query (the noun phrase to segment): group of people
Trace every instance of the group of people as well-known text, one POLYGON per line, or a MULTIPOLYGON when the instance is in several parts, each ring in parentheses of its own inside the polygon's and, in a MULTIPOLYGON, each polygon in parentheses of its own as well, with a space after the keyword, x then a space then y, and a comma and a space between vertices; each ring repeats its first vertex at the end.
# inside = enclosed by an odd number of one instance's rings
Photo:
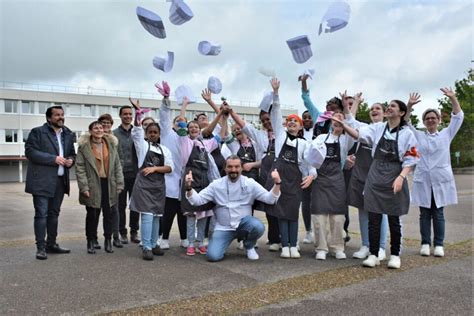
POLYGON ((189 122, 185 115, 189 100, 184 98, 180 114, 172 119, 169 98, 171 90, 166 82, 156 85, 163 98, 157 119, 143 115, 148 111, 130 98, 131 106, 120 107, 121 126, 112 131, 113 118, 105 113, 89 125, 88 132, 80 137, 76 155, 73 134, 64 124, 64 111, 59 105, 47 109, 45 124, 32 130, 24 147, 29 162, 25 192, 32 193, 35 210, 34 226, 37 248, 36 259, 47 259, 47 253, 69 253, 68 249, 59 246, 56 241, 59 211, 64 194, 69 192, 69 169, 74 165, 79 189, 79 203, 86 206, 86 223, 87 253, 94 254, 100 247, 97 232, 101 211, 103 215, 104 250, 109 253, 129 242, 125 210, 129 208, 130 242, 141 244, 143 260, 152 260, 170 247, 169 234, 176 215, 181 243, 187 255, 205 254, 210 262, 222 260, 232 241, 237 239, 251 261, 259 259, 255 244, 265 231, 265 224, 253 214, 256 210, 266 212, 269 251, 279 251, 282 258, 300 258, 298 238, 298 222, 301 208, 306 231, 305 243, 315 243, 317 260, 325 260, 329 252, 339 259, 346 259, 345 244, 348 239, 348 206, 358 207, 361 247, 352 257, 363 259, 363 266, 374 267, 386 258, 385 248, 388 230, 390 230, 390 251, 389 268, 400 268, 402 229, 400 217, 408 213, 410 202, 407 175, 414 170, 414 176, 411 203, 420 207, 421 256, 429 256, 431 247, 431 221, 434 229, 434 256, 443 256, 444 224, 443 207, 457 202, 455 184, 450 162, 449 145, 463 122, 463 113, 453 91, 447 88, 440 89, 452 101, 453 109, 450 125, 439 132, 441 117, 437 109, 428 109, 421 116, 427 131, 419 131, 409 123, 412 106, 420 102, 419 94, 410 94, 407 104, 399 100, 392 100, 388 104, 374 103, 370 108, 370 123, 358 121, 356 113, 362 100, 362 93, 347 97, 345 92, 327 102, 325 111, 319 111, 312 103, 307 85, 308 75, 300 76, 303 103, 307 109, 301 117, 294 113, 283 119, 279 98, 280 82, 275 78, 271 79, 272 98, 269 110, 260 112, 261 130, 244 120, 225 100, 219 106, 214 103, 209 89, 202 90, 202 98, 217 112, 212 121, 202 112, 189 122))

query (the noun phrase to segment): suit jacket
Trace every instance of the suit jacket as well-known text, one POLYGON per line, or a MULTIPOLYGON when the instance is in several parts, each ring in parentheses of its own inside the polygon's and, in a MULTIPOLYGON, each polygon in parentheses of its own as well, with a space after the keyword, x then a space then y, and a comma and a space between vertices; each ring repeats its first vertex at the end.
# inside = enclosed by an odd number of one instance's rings
MULTIPOLYGON (((58 181, 58 165, 54 162, 59 153, 59 146, 56 135, 53 128, 46 122, 43 126, 37 127, 31 130, 25 145, 25 155, 29 162, 27 172, 25 192, 41 196, 50 197, 54 197, 56 186, 56 181, 58 181)), ((74 145, 75 135, 68 127, 63 127, 61 138, 64 154, 64 158, 68 158, 75 159, 76 155, 74 145)), ((69 168, 64 167, 64 173, 63 180, 66 188, 65 193, 69 194, 69 168)))

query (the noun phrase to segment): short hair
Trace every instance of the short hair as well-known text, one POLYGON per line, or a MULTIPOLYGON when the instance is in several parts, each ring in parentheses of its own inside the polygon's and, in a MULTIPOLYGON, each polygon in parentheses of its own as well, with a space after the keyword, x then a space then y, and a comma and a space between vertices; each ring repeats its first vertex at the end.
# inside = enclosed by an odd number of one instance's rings
POLYGON ((431 113, 435 113, 435 114, 439 120, 440 118, 441 120, 441 116, 438 110, 433 108, 429 108, 425 110, 422 115, 422 120, 424 121, 427 114, 431 113))
POLYGON ((90 131, 92 130, 94 126, 98 125, 102 126, 103 125, 99 122, 101 121, 96 120, 96 121, 91 122, 88 127, 89 132, 90 131))
POLYGON ((105 121, 107 121, 105 120, 110 121, 111 125, 113 125, 113 120, 111 115, 107 113, 103 113, 105 114, 100 115, 98 119, 99 122, 105 121))
POLYGON ((195 116, 194 120, 197 121, 198 121, 199 117, 203 116, 208 117, 206 113, 204 112, 199 112, 201 113, 197 113, 195 116))
POLYGON ((145 134, 147 133, 150 127, 157 127, 159 132, 161 132, 161 129, 159 124, 154 121, 152 122, 154 123, 151 123, 147 126, 145 130, 145 134))
POLYGON ((227 165, 227 161, 232 160, 239 160, 240 164, 242 164, 241 158, 238 156, 234 154, 232 154, 226 158, 226 167, 227 165))
POLYGON ((337 97, 333 97, 333 98, 326 102, 328 103, 332 103, 336 104, 337 107, 342 111, 344 110, 343 103, 342 105, 342 101, 341 99, 337 97))
POLYGON ((45 114, 47 119, 52 117, 53 111, 53 109, 59 109, 63 111, 64 113, 64 110, 62 106, 56 105, 54 106, 48 107, 45 114))
POLYGON ((119 116, 123 115, 122 114, 122 111, 125 109, 132 109, 132 106, 126 105, 122 106, 119 108, 119 116))

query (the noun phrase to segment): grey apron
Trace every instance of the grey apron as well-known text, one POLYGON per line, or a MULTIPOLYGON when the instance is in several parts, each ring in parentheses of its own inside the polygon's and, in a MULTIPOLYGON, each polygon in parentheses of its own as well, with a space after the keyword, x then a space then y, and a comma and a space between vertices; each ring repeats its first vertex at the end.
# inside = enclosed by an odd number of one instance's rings
POLYGON ((373 159, 371 154, 372 148, 365 144, 359 143, 358 149, 356 153, 356 161, 352 171, 352 175, 350 179, 348 191, 348 203, 352 206, 360 209, 364 209, 364 201, 363 192, 367 176, 373 159))
POLYGON ((155 145, 160 149, 161 154, 151 151, 150 150, 150 143, 148 143, 148 150, 145 156, 143 163, 138 172, 135 181, 130 201, 130 210, 140 212, 152 213, 156 215, 162 215, 164 212, 165 201, 166 197, 165 178, 163 173, 152 173, 147 176, 142 175, 142 169, 149 167, 159 167, 164 166, 164 156, 162 148, 159 144, 155 145))
MULTIPOLYGON (((280 190, 281 194, 276 204, 272 205, 266 205, 265 210, 268 214, 278 218, 297 222, 299 214, 299 209, 302 198, 302 191, 301 187, 302 175, 298 165, 298 139, 297 142, 297 146, 293 147, 286 144, 289 135, 287 135, 278 157, 274 162, 270 170, 277 169, 280 175, 281 181, 281 186, 280 190)), ((269 172, 265 187, 268 191, 275 185, 271 176, 271 172, 269 172)))
MULTIPOLYGON (((241 160, 242 164, 255 162, 256 160, 256 156, 255 149, 253 145, 249 147, 244 147, 239 140, 240 147, 237 153, 237 155, 241 160)), ((259 171, 257 168, 253 168, 249 171, 242 171, 242 175, 246 176, 255 180, 258 181, 259 175, 259 171)))
POLYGON ((402 165, 398 155, 398 148, 399 126, 397 129, 396 140, 388 140, 384 138, 385 133, 388 129, 388 123, 376 148, 374 159, 371 165, 365 185, 364 190, 364 209, 369 212, 385 214, 395 216, 399 216, 407 214, 409 209, 409 192, 407 180, 404 179, 401 191, 395 194, 393 192, 392 184, 399 175, 402 169, 402 165))
POLYGON ((185 167, 183 176, 181 180, 181 211, 184 213, 191 213, 201 211, 206 211, 212 209, 215 205, 214 203, 210 202, 200 206, 192 206, 186 198, 185 194, 186 194, 184 178, 189 171, 192 171, 193 180, 192 187, 196 192, 200 192, 202 189, 206 188, 209 184, 208 173, 209 159, 205 148, 203 143, 203 147, 199 147, 194 145, 185 167))
POLYGON ((326 143, 329 136, 329 133, 325 139, 325 143, 327 150, 326 156, 324 162, 318 170, 318 175, 312 186, 312 193, 311 214, 319 214, 344 215, 347 209, 346 202, 346 192, 343 172, 341 169, 341 159, 339 137, 337 143, 326 143))

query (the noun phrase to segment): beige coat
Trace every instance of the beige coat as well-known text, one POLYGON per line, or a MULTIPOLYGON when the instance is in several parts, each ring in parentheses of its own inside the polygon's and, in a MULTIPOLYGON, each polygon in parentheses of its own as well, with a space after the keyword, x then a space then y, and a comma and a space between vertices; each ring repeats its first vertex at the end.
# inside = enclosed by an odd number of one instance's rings
MULTIPOLYGON (((91 145, 91 136, 86 132, 78 141, 78 151, 75 164, 77 181, 79 188, 79 202, 83 205, 95 208, 101 208, 101 188, 100 179, 91 145), (88 191, 90 194, 90 198, 85 197, 82 193, 88 191)), ((104 134, 104 139, 108 146, 109 150, 109 171, 107 176, 109 193, 109 205, 112 206, 118 203, 118 190, 123 190, 124 186, 124 182, 120 160, 118 154, 118 141, 116 137, 108 134, 104 134)))

